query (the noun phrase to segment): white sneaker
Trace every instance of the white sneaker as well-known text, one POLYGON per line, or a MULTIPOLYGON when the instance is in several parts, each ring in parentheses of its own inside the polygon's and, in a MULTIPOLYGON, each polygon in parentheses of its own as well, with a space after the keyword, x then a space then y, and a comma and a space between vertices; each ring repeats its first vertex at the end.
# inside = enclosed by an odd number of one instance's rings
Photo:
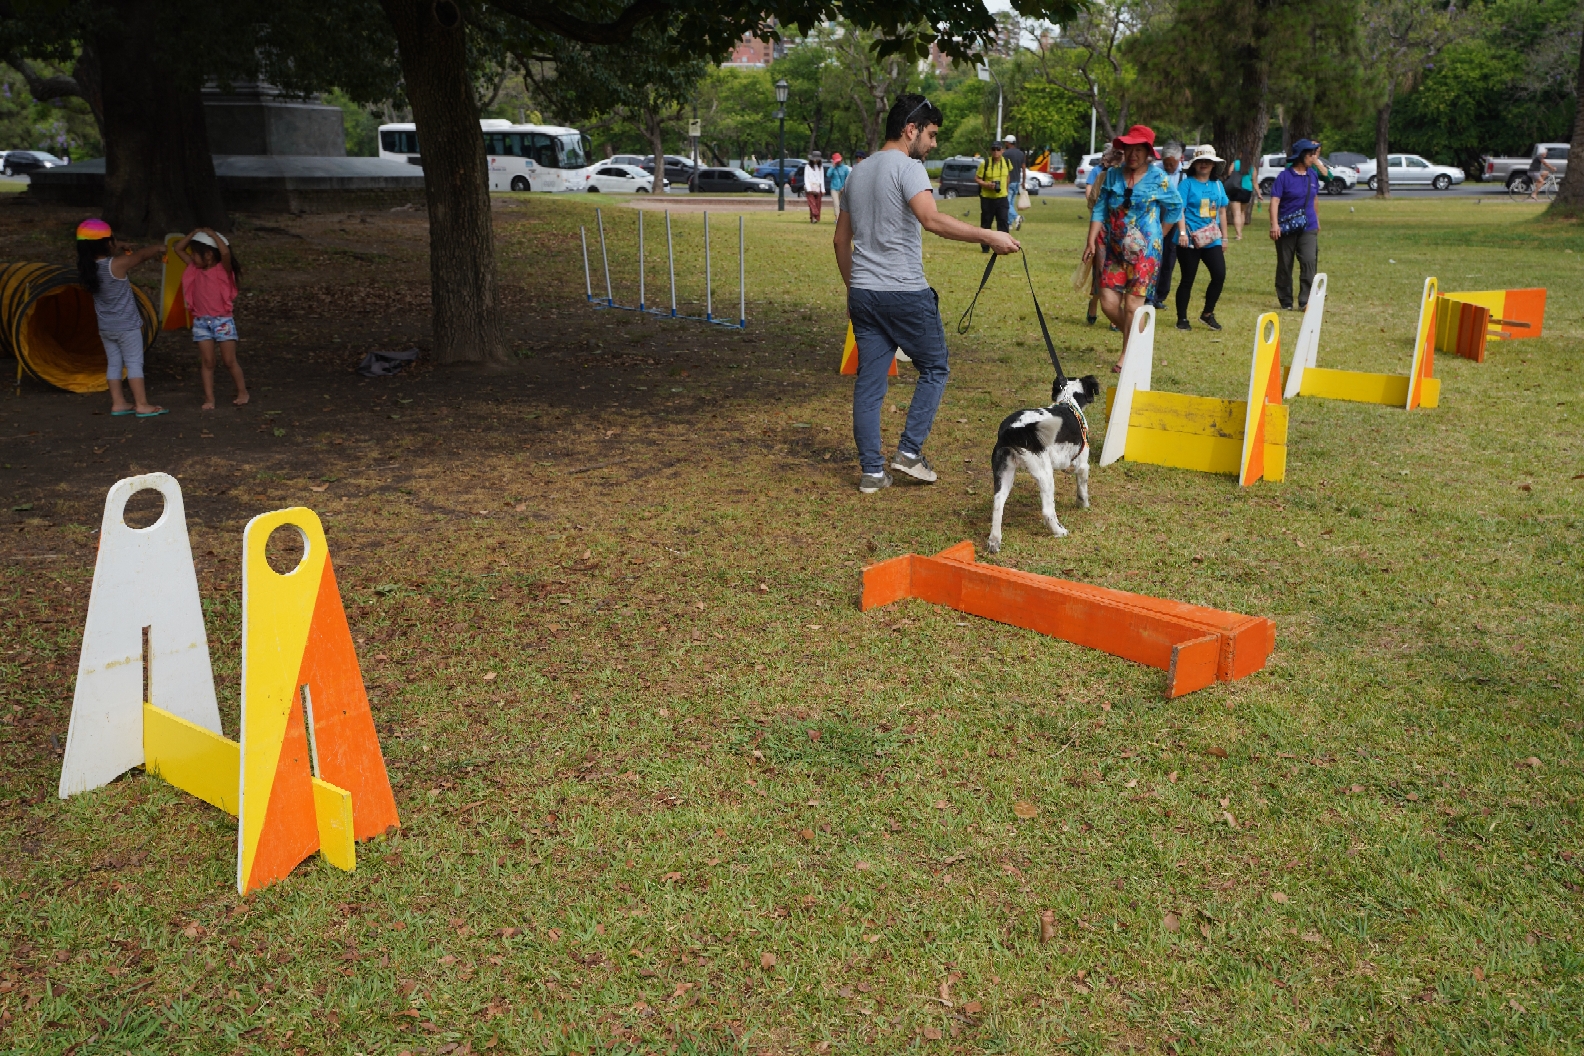
POLYGON ((892 486, 893 478, 883 471, 878 474, 865 474, 860 478, 859 491, 864 494, 873 494, 879 490, 892 486))

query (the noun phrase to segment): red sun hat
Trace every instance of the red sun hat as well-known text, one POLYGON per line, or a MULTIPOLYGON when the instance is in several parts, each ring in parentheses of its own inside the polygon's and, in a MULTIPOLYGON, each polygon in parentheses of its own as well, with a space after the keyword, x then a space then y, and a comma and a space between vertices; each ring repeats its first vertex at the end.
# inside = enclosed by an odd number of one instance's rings
POLYGON ((1126 133, 1118 136, 1112 141, 1112 145, 1120 150, 1130 145, 1147 145, 1153 148, 1155 141, 1155 133, 1150 127, 1143 125, 1134 125, 1128 129, 1126 133))

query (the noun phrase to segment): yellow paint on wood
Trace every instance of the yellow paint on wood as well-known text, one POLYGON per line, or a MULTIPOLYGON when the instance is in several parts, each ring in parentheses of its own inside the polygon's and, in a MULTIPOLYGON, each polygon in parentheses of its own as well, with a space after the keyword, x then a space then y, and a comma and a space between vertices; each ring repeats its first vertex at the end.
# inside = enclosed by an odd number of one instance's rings
POLYGON ((1421 386, 1420 407, 1425 408, 1438 408, 1441 383, 1440 378, 1426 377, 1421 380, 1421 386))
POLYGON ((1407 398, 1409 377, 1405 375, 1371 373, 1312 367, 1303 372, 1300 395, 1340 400, 1397 406, 1403 405, 1407 398))
POLYGON ((1242 436, 1246 402, 1152 390, 1135 391, 1129 421, 1131 428, 1154 429, 1183 434, 1225 438, 1242 436))
MULTIPOLYGON (((1285 448, 1288 442, 1289 410, 1286 404, 1268 404, 1266 408, 1265 423, 1265 444, 1267 451, 1273 447, 1285 448)), ((1268 478, 1275 480, 1280 479, 1267 473, 1268 478)))
MULTIPOLYGON (((1285 444, 1275 444, 1268 442, 1264 445, 1264 479, 1274 482, 1280 482, 1284 481, 1287 448, 1285 444)), ((1267 431, 1271 428, 1272 423, 1268 411, 1276 409, 1273 405, 1267 412, 1267 431)), ((1267 432, 1267 441, 1270 436, 1267 432)))
POLYGON ((1236 475, 1239 469, 1241 453, 1241 438, 1194 434, 1133 426, 1128 431, 1124 459, 1133 462, 1153 464, 1204 472, 1236 475))
POLYGON ((146 702, 143 706, 143 738, 146 770, 178 788, 233 815, 237 813, 240 759, 239 744, 146 702))
POLYGON ((331 865, 349 872, 355 870, 356 858, 351 793, 316 777, 312 782, 321 853, 331 865))

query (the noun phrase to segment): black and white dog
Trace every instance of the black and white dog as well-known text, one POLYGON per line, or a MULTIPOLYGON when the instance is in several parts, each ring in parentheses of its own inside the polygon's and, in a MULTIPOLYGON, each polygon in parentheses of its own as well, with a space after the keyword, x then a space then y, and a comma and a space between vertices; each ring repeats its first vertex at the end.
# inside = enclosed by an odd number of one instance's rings
POLYGON ((1043 517, 1057 538, 1070 534, 1060 523, 1055 512, 1055 474, 1060 471, 1073 472, 1077 483, 1077 500, 1080 508, 1088 508, 1089 445, 1087 423, 1082 410, 1100 394, 1098 379, 1092 375, 1075 380, 1053 382, 1051 406, 1015 411, 1001 423, 992 459, 994 497, 993 518, 986 549, 992 554, 1000 550, 1003 511, 1019 465, 1033 477, 1040 488, 1043 517))

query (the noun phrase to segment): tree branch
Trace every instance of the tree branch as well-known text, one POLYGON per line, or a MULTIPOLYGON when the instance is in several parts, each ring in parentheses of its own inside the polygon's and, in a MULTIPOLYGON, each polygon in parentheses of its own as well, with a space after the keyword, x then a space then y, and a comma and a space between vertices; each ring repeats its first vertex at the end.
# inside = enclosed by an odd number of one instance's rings
POLYGON ((492 6, 538 28, 580 43, 599 45, 625 44, 629 41, 635 29, 646 20, 671 10, 671 0, 633 0, 614 21, 606 22, 591 22, 568 13, 553 3, 540 3, 533 0, 492 0, 492 6))

